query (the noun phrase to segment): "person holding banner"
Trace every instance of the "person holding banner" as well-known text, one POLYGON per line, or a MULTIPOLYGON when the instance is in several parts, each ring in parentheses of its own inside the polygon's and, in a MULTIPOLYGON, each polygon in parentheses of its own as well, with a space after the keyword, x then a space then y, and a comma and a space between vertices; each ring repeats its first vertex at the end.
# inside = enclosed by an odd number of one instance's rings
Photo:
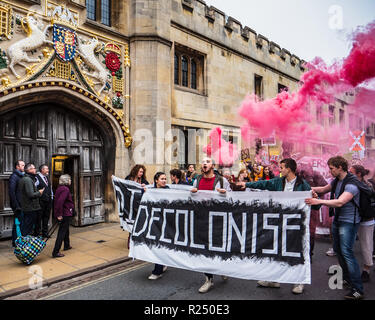
POLYGON ((142 165, 136 164, 132 169, 130 173, 125 179, 126 180, 131 180, 138 183, 145 185, 147 185, 150 183, 147 181, 146 174, 146 169, 144 165, 142 165))
POLYGON ((331 200, 317 199, 306 199, 305 203, 309 205, 324 205, 330 208, 330 215, 334 215, 334 220, 332 224, 333 248, 337 255, 339 264, 343 271, 343 279, 351 288, 349 293, 344 296, 345 299, 358 300, 364 298, 364 292, 359 265, 353 251, 354 245, 361 219, 355 204, 359 205, 359 200, 360 192, 356 184, 357 178, 348 171, 348 161, 340 155, 329 159, 327 163, 331 174, 335 179, 329 184, 323 187, 319 187, 313 188, 313 191, 320 194, 331 192, 331 200))
MULTIPOLYGON (((149 182, 147 181, 146 174, 146 169, 144 165, 141 165, 137 164, 131 169, 130 174, 124 179, 126 180, 130 180, 138 183, 142 185, 143 188, 145 185, 149 185, 149 182)), ((127 244, 127 248, 129 249, 130 239, 131 235, 129 232, 127 244)))
MULTIPOLYGON (((242 183, 238 183, 239 186, 255 189, 265 190, 272 191, 285 191, 289 192, 296 191, 307 191, 311 190, 310 185, 301 177, 296 175, 297 168, 297 164, 295 160, 291 158, 285 158, 280 163, 280 171, 283 177, 277 177, 273 179, 269 180, 262 180, 255 182, 242 183)), ((258 281, 258 286, 263 287, 280 288, 280 283, 276 282, 264 281, 258 281)), ((292 292, 295 294, 302 294, 304 289, 304 284, 298 284, 293 287, 292 292)))
MULTIPOLYGON (((202 174, 197 176, 196 180, 194 182, 193 187, 190 192, 195 193, 199 190, 215 190, 222 194, 226 194, 227 191, 232 191, 229 182, 222 176, 215 174, 214 169, 214 164, 212 158, 205 157, 202 162, 201 168, 202 174)), ((199 293, 205 293, 209 291, 214 285, 213 280, 213 275, 211 274, 205 273, 206 278, 205 282, 199 289, 199 293)), ((227 280, 228 277, 222 276, 223 280, 227 280)))
MULTIPOLYGON (((166 185, 167 181, 166 173, 162 172, 157 172, 154 177, 154 184, 153 188, 159 188, 168 189, 170 188, 166 185)), ((167 269, 167 267, 159 264, 155 264, 154 269, 151 274, 148 278, 150 280, 156 280, 162 277, 162 275, 167 269)), ((148 189, 144 188, 145 192, 148 189)))

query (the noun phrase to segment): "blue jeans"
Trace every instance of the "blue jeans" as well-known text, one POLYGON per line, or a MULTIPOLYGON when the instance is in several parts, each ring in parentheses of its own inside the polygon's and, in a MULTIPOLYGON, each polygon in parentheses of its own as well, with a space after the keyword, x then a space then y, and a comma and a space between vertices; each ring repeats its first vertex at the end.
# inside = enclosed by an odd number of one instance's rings
POLYGON ((332 226, 333 248, 334 252, 336 253, 341 267, 343 271, 343 280, 345 280, 355 289, 361 293, 363 293, 363 286, 360 272, 360 268, 356 259, 354 255, 353 249, 357 233, 359 227, 359 223, 357 224, 350 223, 337 221, 333 221, 332 226))

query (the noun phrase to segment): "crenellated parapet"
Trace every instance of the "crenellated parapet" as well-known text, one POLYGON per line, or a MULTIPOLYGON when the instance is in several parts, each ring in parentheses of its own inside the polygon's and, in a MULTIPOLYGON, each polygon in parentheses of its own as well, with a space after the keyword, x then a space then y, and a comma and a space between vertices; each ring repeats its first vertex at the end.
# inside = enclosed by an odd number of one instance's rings
POLYGON ((282 71, 289 74, 295 78, 299 78, 301 73, 305 71, 305 61, 266 37, 247 26, 243 26, 240 22, 214 6, 208 6, 204 0, 172 0, 174 3, 174 9, 172 13, 172 24, 192 31, 196 34, 212 40, 249 57, 267 65, 273 68, 282 69, 282 71))

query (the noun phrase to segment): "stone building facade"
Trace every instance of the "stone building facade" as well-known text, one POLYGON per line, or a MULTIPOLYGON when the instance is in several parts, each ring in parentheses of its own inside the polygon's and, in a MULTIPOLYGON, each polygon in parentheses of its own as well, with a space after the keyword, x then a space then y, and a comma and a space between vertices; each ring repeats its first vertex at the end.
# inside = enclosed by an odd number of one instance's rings
MULTIPOLYGON (((239 125, 236 110, 246 95, 254 92, 265 99, 272 98, 285 87, 292 91, 297 90, 300 77, 304 70, 304 61, 265 37, 214 7, 201 0, 0 0, 0 237, 9 236, 12 225, 12 212, 9 205, 8 180, 16 160, 32 161, 38 166, 45 162, 51 167, 54 186, 62 172, 73 175, 73 193, 78 213, 73 224, 81 226, 99 222, 117 220, 116 207, 110 176, 125 177, 135 163, 145 163, 149 182, 156 171, 168 172, 171 168, 197 162, 202 158, 201 148, 206 144, 209 131, 216 126, 222 127, 228 139, 241 145, 239 125)), ((338 101, 334 112, 337 120, 343 118, 347 127, 349 120, 344 101, 338 101)), ((268 147, 269 156, 279 157, 282 152, 282 143, 276 139, 275 144, 268 147)), ((320 152, 324 152, 324 142, 318 140, 320 152)), ((255 150, 247 150, 253 156, 255 150)))

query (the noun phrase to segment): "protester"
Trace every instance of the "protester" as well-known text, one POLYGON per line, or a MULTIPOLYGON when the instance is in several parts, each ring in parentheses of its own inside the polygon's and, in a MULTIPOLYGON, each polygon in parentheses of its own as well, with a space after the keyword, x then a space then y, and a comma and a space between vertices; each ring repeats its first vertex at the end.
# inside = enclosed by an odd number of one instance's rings
POLYGON ((194 182, 198 174, 195 170, 195 166, 193 164, 189 164, 188 167, 186 175, 186 179, 188 183, 188 184, 193 185, 194 182))
POLYGON ((37 182, 37 189, 44 189, 43 193, 39 200, 40 205, 41 209, 38 214, 36 226, 35 231, 35 236, 39 236, 41 230, 43 238, 48 238, 48 223, 50 216, 51 209, 53 197, 53 193, 52 186, 48 177, 49 172, 49 168, 46 164, 42 164, 39 168, 39 172, 36 176, 37 182))
POLYGON ((251 180, 255 182, 261 179, 263 175, 263 168, 260 163, 258 163, 256 162, 253 167, 253 170, 250 176, 251 176, 251 180))
MULTIPOLYGON (((166 176, 164 172, 157 172, 154 177, 154 181, 153 188, 158 188, 169 189, 169 188, 166 184, 167 180, 166 176)), ((156 280, 162 277, 163 273, 167 270, 167 267, 159 264, 155 264, 154 269, 151 274, 148 278, 150 280, 156 280)))
POLYGON ((37 190, 35 183, 36 169, 34 164, 29 163, 25 165, 25 175, 19 181, 18 186, 21 196, 21 209, 23 213, 23 222, 21 225, 21 232, 23 236, 32 235, 35 233, 34 228, 36 224, 38 214, 41 209, 39 202, 39 198, 42 196, 44 189, 37 190))
MULTIPOLYGON (((298 173, 302 178, 304 178, 311 187, 321 187, 327 185, 327 182, 322 175, 318 172, 314 171, 312 167, 307 165, 302 165, 298 173)), ((312 258, 315 245, 316 229, 319 222, 319 210, 311 209, 309 229, 310 229, 310 256, 312 260, 312 258)))
MULTIPOLYGON (((374 225, 375 223, 374 218, 364 219, 362 217, 358 232, 358 236, 360 244, 361 252, 363 259, 364 264, 363 269, 361 276, 362 282, 370 282, 370 269, 373 265, 373 254, 374 246, 373 242, 374 232, 374 225)), ((358 179, 360 181, 365 183, 371 187, 372 191, 374 191, 372 184, 366 181, 364 177, 369 174, 369 170, 365 169, 362 165, 353 165, 349 170, 349 172, 355 175, 358 179)))
POLYGON ((247 171, 246 169, 241 169, 238 174, 237 179, 236 177, 236 182, 249 182, 247 171))
POLYGON ((182 171, 178 169, 173 169, 171 170, 170 171, 170 176, 172 183, 173 184, 190 185, 182 179, 182 171))
POLYGON ((364 295, 364 291, 361 277, 360 268, 353 251, 355 241, 360 222, 360 216, 355 205, 359 206, 359 190, 354 181, 358 179, 348 171, 348 164, 347 160, 340 156, 336 156, 329 159, 327 163, 329 167, 331 175, 335 178, 331 183, 323 187, 316 187, 312 190, 319 194, 323 194, 331 192, 331 199, 327 200, 314 198, 306 199, 305 202, 310 205, 324 205, 330 207, 330 214, 335 216, 332 225, 333 248, 337 255, 339 263, 343 271, 343 279, 351 288, 350 292, 345 295, 344 298, 356 300, 363 299, 364 295))
POLYGON ((263 173, 261 179, 259 180, 270 180, 274 178, 275 176, 271 170, 269 166, 265 166, 263 169, 263 173))
MULTIPOLYGON (((144 165, 141 165, 137 164, 131 169, 130 174, 124 179, 126 180, 130 180, 139 183, 143 188, 145 185, 149 185, 149 182, 147 181, 146 174, 146 169, 144 165)), ((127 248, 129 249, 130 243, 130 239, 131 235, 129 232, 127 244, 127 248)))
MULTIPOLYGON (((280 171, 282 174, 282 178, 278 177, 270 180, 263 180, 256 182, 243 183, 238 183, 239 186, 246 187, 256 189, 272 191, 285 191, 289 192, 294 191, 307 191, 311 190, 310 185, 302 178, 296 175, 297 165, 294 159, 289 158, 283 159, 280 163, 280 171)), ((267 281, 258 281, 258 285, 262 287, 280 288, 280 283, 267 281)), ((292 293, 299 294, 303 293, 304 288, 304 284, 298 284, 293 286, 292 293)))
MULTIPOLYGON (((211 158, 207 157, 203 159, 201 167, 202 174, 197 176, 195 181, 191 190, 192 193, 196 193, 199 190, 215 190, 224 195, 227 191, 231 191, 229 183, 225 178, 221 176, 214 173, 214 164, 211 158)), ((205 283, 199 288, 199 293, 205 293, 209 291, 214 285, 213 280, 213 275, 211 274, 205 273, 206 279, 205 283)), ((227 277, 223 276, 223 280, 227 280, 227 277)))
POLYGON ((71 179, 70 175, 65 174, 60 176, 59 181, 59 185, 56 191, 54 205, 54 215, 57 219, 60 225, 52 254, 53 258, 64 257, 64 254, 59 252, 62 244, 64 241, 64 252, 73 248, 70 245, 69 231, 69 227, 71 219, 74 214, 74 202, 73 202, 69 187, 71 184, 71 179))
POLYGON ((147 180, 146 175, 146 169, 144 165, 141 165, 137 164, 132 168, 130 174, 124 179, 127 180, 131 180, 138 183, 146 185, 150 184, 149 183, 147 180))
POLYGON ((21 194, 18 188, 18 184, 20 180, 24 175, 24 170, 25 164, 23 160, 18 160, 15 164, 15 168, 9 179, 9 193, 10 205, 14 214, 13 217, 12 240, 12 246, 15 247, 15 241, 17 237, 15 219, 17 218, 22 226, 23 220, 23 213, 21 209, 21 194))

